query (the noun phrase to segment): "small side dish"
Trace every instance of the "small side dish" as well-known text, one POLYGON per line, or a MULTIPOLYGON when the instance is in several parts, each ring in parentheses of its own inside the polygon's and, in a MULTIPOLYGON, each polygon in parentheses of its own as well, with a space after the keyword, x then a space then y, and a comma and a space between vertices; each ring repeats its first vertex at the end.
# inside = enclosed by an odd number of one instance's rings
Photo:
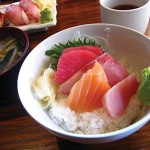
POLYGON ((2 72, 7 69, 14 63, 15 63, 17 59, 21 56, 22 52, 22 50, 21 50, 23 46, 21 42, 20 40, 19 42, 19 40, 15 38, 10 35, 11 36, 5 37, 4 38, 4 39, 0 41, 0 72, 2 72))
POLYGON ((47 50, 45 54, 50 56, 50 66, 47 68, 41 68, 41 74, 32 84, 32 88, 37 99, 42 106, 43 106, 50 117, 58 126, 69 132, 80 134, 101 134, 115 131, 127 127, 136 121, 146 105, 150 105, 149 96, 150 98, 150 67, 146 68, 139 74, 134 73, 127 60, 123 64, 123 61, 116 58, 107 52, 101 44, 96 42, 93 38, 87 36, 84 38, 75 39, 66 43, 56 43, 51 50, 47 50), (140 75, 143 79, 139 78, 140 75))
POLYGON ((9 71, 17 65, 23 58, 27 52, 27 51, 29 47, 29 40, 27 34, 23 31, 17 28, 11 27, 1 27, 0 30, 0 76, 5 74, 5 73, 9 71))
POLYGON ((20 2, 14 3, 7 5, 1 5, 0 10, 0 23, 1 27, 4 26, 15 26, 24 30, 32 29, 37 28, 41 28, 45 27, 45 28, 49 26, 57 24, 56 23, 56 0, 49 0, 45 1, 39 0, 21 0, 20 2))

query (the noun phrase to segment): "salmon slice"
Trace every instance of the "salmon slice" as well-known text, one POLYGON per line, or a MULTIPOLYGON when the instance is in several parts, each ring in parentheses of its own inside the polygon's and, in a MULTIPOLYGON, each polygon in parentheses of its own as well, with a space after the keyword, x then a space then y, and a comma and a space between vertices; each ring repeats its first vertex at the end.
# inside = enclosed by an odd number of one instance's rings
POLYGON ((101 65, 97 62, 96 62, 93 68, 88 70, 87 72, 83 74, 80 80, 76 82, 72 88, 67 100, 67 103, 71 109, 78 113, 89 112, 102 106, 102 98, 105 93, 110 89, 110 84, 109 86, 108 81, 105 73, 101 65))
POLYGON ((134 74, 130 75, 121 81, 117 84, 112 87, 104 96, 102 100, 103 106, 104 108, 112 118, 117 118, 121 116, 124 112, 127 107, 128 104, 131 98, 136 92, 138 87, 138 83, 134 74))

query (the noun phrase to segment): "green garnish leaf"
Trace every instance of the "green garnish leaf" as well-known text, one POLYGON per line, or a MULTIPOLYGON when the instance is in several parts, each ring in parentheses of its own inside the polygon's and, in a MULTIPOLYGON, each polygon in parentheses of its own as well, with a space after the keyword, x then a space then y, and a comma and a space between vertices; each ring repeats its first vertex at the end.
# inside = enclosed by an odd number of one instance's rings
POLYGON ((137 92, 138 98, 141 103, 142 104, 150 106, 150 67, 146 68, 144 68, 141 73, 141 79, 139 87, 137 92))
POLYGON ((62 54, 63 50, 67 48, 81 46, 89 46, 87 45, 92 46, 96 46, 101 47, 101 45, 97 45, 95 41, 93 40, 87 40, 87 38, 82 39, 84 40, 78 39, 79 40, 74 39, 73 41, 69 40, 67 43, 63 44, 62 43, 56 44, 53 46, 51 50, 48 50, 45 52, 45 56, 46 54, 48 56, 52 59, 51 64, 52 69, 57 70, 57 66, 58 60, 62 54))

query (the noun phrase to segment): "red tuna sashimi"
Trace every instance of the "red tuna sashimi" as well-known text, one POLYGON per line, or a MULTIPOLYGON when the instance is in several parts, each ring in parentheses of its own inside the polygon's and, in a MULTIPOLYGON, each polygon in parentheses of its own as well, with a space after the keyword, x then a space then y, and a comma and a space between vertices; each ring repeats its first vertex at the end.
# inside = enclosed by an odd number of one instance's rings
POLYGON ((19 4, 19 5, 25 12, 29 18, 31 22, 39 22, 40 20, 40 9, 31 1, 33 0, 21 0, 19 4))
POLYGON ((63 94, 69 95, 71 89, 76 82, 81 78, 83 74, 87 72, 88 70, 92 68, 96 61, 94 61, 96 60, 92 61, 86 65, 77 72, 70 78, 59 86, 58 91, 58 93, 63 94))
POLYGON ((107 53, 103 53, 101 56, 96 58, 97 59, 89 63, 80 70, 69 79, 65 82, 59 86, 58 91, 58 93, 65 94, 69 94, 71 89, 76 82, 82 77, 83 73, 84 73, 94 65, 96 60, 102 65, 106 74, 108 80, 108 84, 109 82, 110 86, 112 86, 119 82, 128 76, 128 74, 125 68, 120 64, 111 56, 107 53))
POLYGON ((87 50, 92 52, 98 56, 102 55, 103 53, 102 49, 100 47, 94 46, 89 46, 91 45, 87 46, 83 46, 73 47, 67 48, 63 50, 62 54, 66 53, 70 51, 79 50, 87 50))
POLYGON ((5 13, 5 18, 9 20, 15 25, 17 26, 29 24, 29 20, 28 17, 22 8, 17 5, 11 4, 6 8, 5 13))
POLYGON ((126 70, 123 65, 116 61, 112 56, 107 53, 104 53, 104 54, 97 58, 97 60, 103 67, 109 82, 110 86, 113 86, 128 76, 128 74, 126 70))
POLYGON ((107 92, 106 93, 103 98, 102 101, 104 108, 112 118, 117 118, 121 116, 124 112, 127 107, 128 104, 131 98, 136 92, 138 88, 138 83, 135 76, 133 74, 131 75, 130 75, 121 81, 117 84, 115 85, 107 92))
POLYGON ((102 106, 102 98, 105 93, 110 89, 110 84, 109 86, 108 81, 105 73, 101 65, 97 62, 96 62, 93 68, 88 70, 81 78, 79 81, 77 81, 71 90, 67 100, 67 103, 71 109, 78 113, 89 112, 102 106))
POLYGON ((77 50, 79 51, 71 51, 62 55, 61 56, 59 59, 57 67, 57 69, 54 80, 55 80, 55 82, 60 84, 65 82, 66 81, 71 77, 84 66, 93 60, 97 58, 97 57, 98 56, 93 53, 89 51, 77 50))

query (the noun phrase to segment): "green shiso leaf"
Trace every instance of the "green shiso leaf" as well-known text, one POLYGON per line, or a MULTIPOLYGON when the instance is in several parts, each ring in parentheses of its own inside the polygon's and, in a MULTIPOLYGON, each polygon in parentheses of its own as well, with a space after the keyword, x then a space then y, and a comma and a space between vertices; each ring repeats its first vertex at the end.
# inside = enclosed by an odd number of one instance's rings
POLYGON ((101 45, 97 45, 95 41, 93 40, 87 40, 87 38, 82 39, 84 40, 78 39, 79 40, 74 39, 73 41, 69 40, 67 43, 63 44, 64 43, 55 44, 52 48, 52 49, 46 51, 45 54, 46 55, 50 57, 52 59, 51 64, 51 68, 55 70, 57 70, 57 66, 58 60, 62 54, 63 50, 67 48, 81 46, 89 46, 87 45, 92 46, 96 46, 101 47, 101 45))

